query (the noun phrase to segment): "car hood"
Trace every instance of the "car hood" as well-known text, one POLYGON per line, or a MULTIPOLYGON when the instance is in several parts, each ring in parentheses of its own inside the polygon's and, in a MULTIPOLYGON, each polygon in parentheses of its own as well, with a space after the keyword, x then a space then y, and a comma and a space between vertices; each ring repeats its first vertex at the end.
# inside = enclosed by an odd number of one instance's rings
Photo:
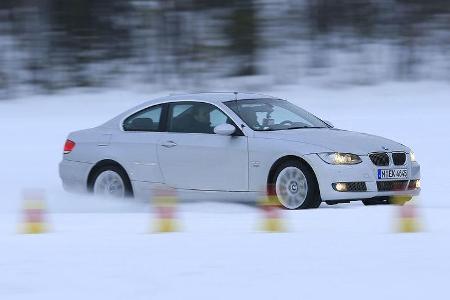
POLYGON ((304 128, 302 129, 298 129, 263 132, 256 132, 256 136, 262 138, 276 139, 304 143, 321 147, 328 149, 334 152, 352 153, 362 155, 366 155, 371 152, 394 151, 402 151, 409 152, 409 148, 397 142, 378 136, 362 133, 331 128, 304 128))

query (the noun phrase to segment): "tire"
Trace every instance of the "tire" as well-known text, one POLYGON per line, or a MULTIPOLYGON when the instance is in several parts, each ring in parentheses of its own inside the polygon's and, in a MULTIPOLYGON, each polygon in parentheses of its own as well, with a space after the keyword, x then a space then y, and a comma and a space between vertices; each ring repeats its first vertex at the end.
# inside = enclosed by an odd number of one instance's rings
POLYGON ((132 186, 128 176, 124 170, 121 167, 113 165, 109 165, 103 166, 95 170, 92 176, 92 181, 91 185, 90 190, 96 195, 115 198, 124 198, 133 196, 132 186))
POLYGON ((298 161, 288 161, 281 164, 277 169, 268 187, 269 191, 268 192, 276 195, 281 205, 287 209, 301 209, 318 208, 322 202, 320 196, 318 185, 314 173, 304 164, 298 161))
POLYGON ((363 204, 367 206, 378 205, 389 205, 387 204, 394 205, 398 205, 402 206, 413 198, 409 196, 402 196, 400 197, 377 197, 369 199, 362 200, 363 204))

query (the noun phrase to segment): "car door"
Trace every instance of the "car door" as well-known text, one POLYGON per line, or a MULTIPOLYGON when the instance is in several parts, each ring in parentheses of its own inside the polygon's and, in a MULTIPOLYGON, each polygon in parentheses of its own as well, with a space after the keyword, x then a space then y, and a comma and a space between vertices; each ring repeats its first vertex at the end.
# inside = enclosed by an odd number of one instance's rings
POLYGON ((167 184, 175 188, 218 191, 248 191, 248 156, 247 137, 236 127, 236 132, 230 136, 225 136, 214 133, 213 128, 220 124, 227 123, 235 125, 231 119, 221 110, 216 106, 209 103, 184 101, 169 103, 167 122, 167 134, 160 141, 158 148, 158 157, 164 180, 167 184))
POLYGON ((147 182, 163 182, 162 175, 158 164, 157 153, 157 147, 161 138, 165 134, 162 130, 163 124, 162 117, 166 108, 166 104, 157 104, 141 110, 131 115, 124 120, 122 126, 122 131, 118 134, 113 136, 112 145, 113 157, 119 158, 122 163, 126 165, 131 180, 147 182))

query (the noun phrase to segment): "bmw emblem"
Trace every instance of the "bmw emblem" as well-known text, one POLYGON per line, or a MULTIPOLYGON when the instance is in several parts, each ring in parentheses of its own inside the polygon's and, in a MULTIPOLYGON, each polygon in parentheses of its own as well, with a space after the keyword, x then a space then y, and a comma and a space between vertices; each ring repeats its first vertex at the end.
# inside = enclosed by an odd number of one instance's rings
POLYGON ((387 151, 389 150, 390 149, 384 146, 382 146, 382 149, 386 151, 387 151))

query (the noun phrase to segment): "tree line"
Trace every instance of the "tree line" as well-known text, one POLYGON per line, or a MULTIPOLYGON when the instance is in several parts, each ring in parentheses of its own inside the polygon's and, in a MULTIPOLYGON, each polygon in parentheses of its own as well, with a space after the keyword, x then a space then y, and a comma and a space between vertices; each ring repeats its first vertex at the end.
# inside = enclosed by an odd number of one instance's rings
MULTIPOLYGON (((387 45, 394 49, 381 58, 393 79, 422 79, 428 66, 433 66, 437 79, 448 80, 450 64, 432 62, 437 57, 444 61, 449 58, 450 32, 450 1, 440 0, 211 0, 1 0, 0 8, 0 97, 8 97, 23 93, 50 93, 73 87, 105 87, 125 81, 165 85, 182 84, 195 85, 206 80, 240 76, 270 75, 277 65, 286 65, 286 71, 301 70, 300 78, 321 69, 333 69, 338 62, 330 58, 335 53, 357 53, 347 64, 362 68, 372 59, 373 53, 358 54, 366 46, 387 45)), ((377 80, 377 76, 369 76, 368 82, 377 80)))

